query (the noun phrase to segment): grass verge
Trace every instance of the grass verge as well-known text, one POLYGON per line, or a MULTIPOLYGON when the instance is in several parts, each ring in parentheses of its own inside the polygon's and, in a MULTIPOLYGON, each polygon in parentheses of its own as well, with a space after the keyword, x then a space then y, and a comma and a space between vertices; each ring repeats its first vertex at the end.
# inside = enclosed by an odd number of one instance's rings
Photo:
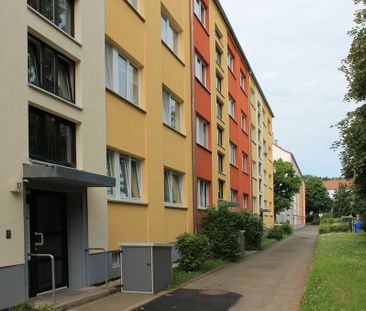
POLYGON ((168 286, 167 289, 169 290, 174 289, 178 287, 182 284, 191 280, 198 277, 203 274, 220 267, 226 264, 227 262, 228 261, 218 260, 214 259, 216 260, 208 260, 204 265, 202 269, 198 271, 187 272, 183 271, 178 268, 174 268, 173 271, 173 278, 171 282, 168 286))
POLYGON ((275 239, 263 238, 262 239, 262 244, 261 242, 262 248, 263 249, 265 249, 274 244, 278 242, 279 241, 275 239))
POLYGON ((366 301, 365 297, 366 279, 366 234, 342 233, 329 233, 319 236, 316 252, 313 262, 313 266, 310 275, 307 286, 306 291, 301 303, 301 311, 336 311, 349 310, 366 311, 366 301))

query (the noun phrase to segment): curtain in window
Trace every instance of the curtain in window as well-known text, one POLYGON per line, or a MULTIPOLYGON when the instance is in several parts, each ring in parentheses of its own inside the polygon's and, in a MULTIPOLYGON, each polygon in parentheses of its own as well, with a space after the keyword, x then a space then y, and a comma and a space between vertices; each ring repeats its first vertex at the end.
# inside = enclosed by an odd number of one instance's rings
POLYGON ((171 123, 170 124, 173 128, 178 129, 179 129, 179 109, 178 109, 176 101, 171 97, 170 98, 170 119, 171 123))
POLYGON ((105 47, 105 71, 106 87, 113 89, 113 48, 108 44, 106 44, 105 47))
POLYGON ((53 51, 45 47, 43 50, 43 85, 46 90, 52 93, 55 93, 55 87, 54 83, 55 79, 55 55, 53 51))
POLYGON ((169 125, 170 125, 169 120, 169 107, 170 109, 169 102, 169 94, 165 91, 163 91, 163 122, 169 125))
POLYGON ((119 159, 120 171, 120 193, 121 197, 128 197, 129 192, 128 190, 129 170, 129 161, 127 157, 120 155, 119 159))
POLYGON ((125 98, 127 98, 127 93, 126 95, 127 89, 127 63, 125 59, 119 55, 118 58, 118 93, 125 98))
MULTIPOLYGON (((111 177, 114 177, 113 160, 113 153, 111 151, 107 150, 106 156, 107 164, 107 175, 111 177)), ((107 194, 111 196, 114 194, 114 188, 112 187, 108 187, 107 190, 107 194)))
POLYGON ((138 160, 132 159, 131 160, 131 197, 134 198, 139 198, 141 197, 140 190, 141 181, 140 180, 140 163, 138 160))
POLYGON ((72 33, 72 16, 71 12, 72 10, 70 0, 57 0, 56 3, 56 9, 55 24, 59 27, 66 32, 70 34, 72 33))
POLYGON ((170 181, 171 175, 168 171, 164 171, 164 202, 171 202, 170 194, 171 192, 171 179, 170 181))
POLYGON ((59 137, 57 157, 58 157, 58 161, 62 163, 71 163, 73 158, 72 151, 72 143, 73 141, 71 128, 67 125, 62 123, 60 123, 59 128, 59 137))
POLYGON ((39 69, 40 53, 39 48, 36 44, 31 43, 29 44, 28 45, 28 81, 33 84, 38 85, 39 85, 40 81, 39 69))
POLYGON ((172 174, 172 203, 182 204, 181 191, 181 180, 180 176, 176 174, 172 174))
POLYGON ((46 17, 52 21, 54 20, 54 1, 56 0, 41 0, 42 3, 41 6, 43 9, 43 13, 45 16, 46 17))
POLYGON ((71 87, 70 71, 69 64, 60 59, 59 58, 58 69, 58 95, 66 99, 71 100, 72 100, 72 96, 71 92, 72 86, 71 87))

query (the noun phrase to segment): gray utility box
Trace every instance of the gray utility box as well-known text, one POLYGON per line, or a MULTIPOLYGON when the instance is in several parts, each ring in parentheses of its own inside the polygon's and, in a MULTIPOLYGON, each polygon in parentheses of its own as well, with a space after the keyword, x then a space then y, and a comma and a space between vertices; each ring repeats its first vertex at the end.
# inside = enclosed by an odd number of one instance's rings
POLYGON ((172 245, 166 244, 142 243, 120 243, 119 245, 121 249, 121 292, 148 293, 155 293, 165 288, 171 280, 172 276, 172 245))

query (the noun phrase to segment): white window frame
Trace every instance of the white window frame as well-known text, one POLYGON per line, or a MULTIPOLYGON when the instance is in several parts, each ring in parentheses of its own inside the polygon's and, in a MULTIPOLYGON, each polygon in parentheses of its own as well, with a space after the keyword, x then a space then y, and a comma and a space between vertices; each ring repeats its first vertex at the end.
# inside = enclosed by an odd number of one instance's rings
POLYGON ((215 59, 216 63, 220 66, 222 65, 222 54, 223 54, 221 50, 216 46, 215 51, 215 59))
POLYGON ((116 186, 111 189, 113 189, 112 193, 108 193, 109 198, 121 201, 133 201, 142 202, 142 162, 139 158, 131 157, 121 153, 107 149, 107 171, 108 175, 116 179, 116 186), (121 180, 122 170, 120 166, 120 157, 124 157, 126 159, 128 167, 127 175, 127 196, 122 195, 120 189, 120 184, 121 180), (131 162, 134 161, 137 163, 137 175, 138 183, 139 197, 132 197, 132 182, 131 178, 132 174, 132 167, 131 162), (111 169, 108 168, 108 164, 111 165, 111 169))
POLYGON ((140 106, 140 80, 141 70, 136 64, 132 62, 124 55, 120 52, 113 46, 107 43, 105 49, 106 55, 105 63, 106 81, 106 88, 110 89, 122 97, 129 102, 137 106, 140 106), (126 61, 126 87, 125 94, 120 93, 119 88, 119 56, 126 61), (137 99, 133 98, 133 92, 131 95, 129 83, 132 81, 133 83, 133 77, 130 76, 130 66, 137 70, 137 99))
POLYGON ((243 72, 241 70, 240 73, 240 86, 243 91, 245 91, 245 76, 243 72))
POLYGON ((218 181, 218 200, 223 200, 224 196, 224 193, 225 181, 220 179, 218 181), (222 186, 222 195, 220 198, 220 183, 222 186))
POLYGON ((168 16, 162 12, 161 15, 161 39, 169 48, 172 52, 178 56, 179 56, 180 46, 180 33, 174 25, 174 24, 168 16), (174 34, 178 35, 177 36, 177 45, 175 50, 174 46, 174 34), (169 33, 173 34, 172 35, 171 38, 169 37, 169 33), (163 25, 163 21, 164 19, 164 23, 163 25))
POLYGON ((217 128, 217 144, 220 146, 224 145, 223 144, 223 132, 224 132, 222 128, 218 127, 217 128))
POLYGON ((197 116, 196 119, 196 142, 200 145, 206 148, 208 148, 208 133, 209 127, 208 122, 201 118, 202 117, 197 116))
POLYGON ((206 27, 206 8, 202 2, 203 1, 198 0, 194 0, 194 12, 196 16, 201 23, 204 27, 205 29, 206 27))
POLYGON ((234 120, 235 118, 235 103, 234 99, 230 96, 229 97, 229 116, 231 116, 234 120))
POLYGON ((234 57, 230 51, 228 50, 227 58, 228 68, 229 68, 232 73, 234 69, 234 57))
POLYGON ((230 198, 231 202, 233 202, 237 203, 237 190, 231 189, 230 190, 230 198))
POLYGON ((207 68, 206 64, 200 56, 196 54, 195 57, 195 75, 198 80, 205 86, 206 86, 206 72, 207 68))
POLYGON ((220 153, 218 153, 217 156, 217 160, 218 164, 217 169, 218 167, 218 172, 223 173, 224 167, 224 155, 220 153), (220 166, 220 162, 221 160, 221 164, 220 166), (221 169, 220 167, 221 165, 221 169))
POLYGON ((243 208, 248 209, 248 207, 249 195, 245 193, 243 193, 243 208))
POLYGON ((198 202, 198 207, 201 209, 207 209, 209 206, 209 182, 205 180, 201 179, 198 179, 198 202))
POLYGON ((234 165, 235 167, 236 163, 236 145, 230 142, 230 164, 234 165))
POLYGON ((242 168, 243 172, 247 173, 248 169, 247 170, 248 162, 248 155, 244 152, 242 152, 242 168))
POLYGON ((247 132, 246 128, 247 126, 247 117, 245 113, 243 112, 241 112, 241 127, 244 132, 247 132))
POLYGON ((165 188, 164 191, 164 204, 167 206, 173 206, 182 207, 183 205, 183 191, 182 187, 183 179, 183 175, 175 171, 168 169, 164 169, 164 188, 165 186, 165 174, 166 172, 168 176, 169 196, 169 201, 165 201, 165 188), (180 202, 178 203, 174 203, 173 200, 173 189, 172 184, 173 186, 173 175, 178 177, 178 183, 180 202))
POLYGON ((222 91, 222 84, 223 78, 217 74, 216 75, 216 90, 221 93, 222 91))
POLYGON ((181 130, 181 121, 182 117, 181 115, 182 111, 181 108, 181 104, 168 90, 164 89, 163 90, 163 122, 170 127, 180 132, 181 130), (176 125, 173 124, 171 118, 172 108, 172 104, 174 104, 176 110, 178 110, 179 117, 178 121, 176 125))
POLYGON ((216 114, 218 118, 222 119, 223 107, 223 103, 221 101, 217 100, 216 101, 216 114))

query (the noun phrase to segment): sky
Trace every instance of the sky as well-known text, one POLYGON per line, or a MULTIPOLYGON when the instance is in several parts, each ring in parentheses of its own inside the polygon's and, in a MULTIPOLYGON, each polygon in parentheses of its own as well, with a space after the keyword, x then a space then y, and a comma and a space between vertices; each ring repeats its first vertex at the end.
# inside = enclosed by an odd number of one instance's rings
POLYGON ((330 149, 331 145, 339 136, 338 130, 330 127, 345 117, 346 113, 354 109, 355 105, 342 101, 348 88, 343 74, 338 69, 342 61, 347 55, 352 40, 347 33, 353 26, 353 15, 356 8, 352 0, 220 0, 244 51, 272 109, 275 115, 273 122, 274 137, 280 146, 292 152, 303 174, 310 174, 323 177, 336 177, 341 175, 338 153, 330 149))

